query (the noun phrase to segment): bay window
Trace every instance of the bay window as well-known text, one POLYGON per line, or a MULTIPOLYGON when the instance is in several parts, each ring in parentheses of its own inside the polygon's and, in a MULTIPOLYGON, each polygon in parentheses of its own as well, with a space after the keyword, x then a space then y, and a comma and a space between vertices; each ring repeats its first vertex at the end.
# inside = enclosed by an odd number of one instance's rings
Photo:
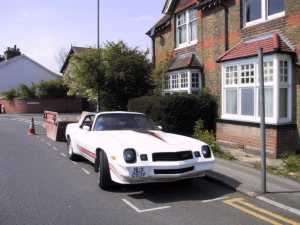
MULTIPOLYGON (((249 59, 244 59, 223 63, 222 68, 222 118, 225 119, 236 120, 250 122, 260 122, 260 113, 259 98, 260 94, 259 85, 258 67, 257 58, 251 58, 249 59)), ((292 69, 290 57, 286 55, 274 54, 275 55, 264 56, 264 71, 265 93, 265 110, 266 122, 273 124, 291 122, 292 116, 292 89, 291 85, 292 79, 292 69)))
POLYGON ((201 80, 200 71, 198 70, 180 70, 176 71, 170 72, 165 75, 164 80, 163 94, 172 94, 177 92, 180 93, 188 93, 190 94, 194 92, 198 92, 200 90, 201 86, 201 80))
POLYGON ((244 0, 244 14, 245 20, 244 22, 246 26, 251 25, 252 25, 272 19, 280 17, 284 15, 285 15, 285 9, 284 0, 244 0))
POLYGON ((195 44, 197 41, 197 10, 195 9, 190 9, 183 12, 176 16, 176 46, 180 48, 189 45, 195 44))

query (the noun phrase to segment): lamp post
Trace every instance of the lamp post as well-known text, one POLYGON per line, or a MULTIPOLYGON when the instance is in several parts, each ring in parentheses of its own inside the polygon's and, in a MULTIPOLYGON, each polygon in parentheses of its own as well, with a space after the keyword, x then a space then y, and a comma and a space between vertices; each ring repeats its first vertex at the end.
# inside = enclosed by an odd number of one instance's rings
MULTIPOLYGON (((101 58, 100 51, 100 21, 100 0, 97 0, 97 47, 99 55, 99 65, 100 63, 101 58)), ((97 82, 97 112, 100 112, 100 88, 99 79, 97 82)), ((99 72, 98 70, 97 74, 98 72, 97 77, 99 77, 99 72)))

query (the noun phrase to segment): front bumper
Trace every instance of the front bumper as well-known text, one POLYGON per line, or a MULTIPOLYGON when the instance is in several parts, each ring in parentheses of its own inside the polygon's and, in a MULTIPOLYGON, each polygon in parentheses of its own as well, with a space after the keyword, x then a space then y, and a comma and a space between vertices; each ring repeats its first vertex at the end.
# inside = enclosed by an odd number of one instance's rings
POLYGON ((197 162, 193 160, 189 160, 180 162, 156 163, 149 163, 145 165, 138 164, 136 165, 120 165, 110 164, 110 169, 112 180, 118 183, 123 184, 151 183, 152 182, 167 182, 179 180, 204 176, 206 171, 212 170, 214 165, 214 159, 205 161, 197 162))

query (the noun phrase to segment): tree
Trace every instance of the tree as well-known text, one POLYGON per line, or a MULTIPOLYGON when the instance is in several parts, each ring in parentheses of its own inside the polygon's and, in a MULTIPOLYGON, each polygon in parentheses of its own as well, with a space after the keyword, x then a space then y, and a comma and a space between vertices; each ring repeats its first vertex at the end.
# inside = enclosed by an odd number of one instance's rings
POLYGON ((18 49, 16 45, 15 44, 13 48, 9 47, 7 47, 7 49, 4 53, 5 58, 8 60, 14 57, 21 55, 21 52, 19 48, 18 49))
POLYGON ((147 94, 152 87, 151 84, 149 75, 151 70, 151 64, 148 58, 148 51, 141 51, 137 48, 132 48, 128 47, 125 43, 121 42, 116 43, 112 42, 108 42, 105 46, 104 50, 103 59, 105 63, 105 78, 106 84, 103 89, 103 93, 102 97, 103 103, 107 109, 113 110, 126 110, 129 99, 141 96, 147 94))
POLYGON ((98 87, 103 87, 105 82, 104 77, 105 72, 104 69, 104 65, 102 60, 100 60, 102 54, 103 54, 101 49, 97 50, 98 49, 91 49, 86 51, 73 55, 70 60, 70 67, 64 76, 64 80, 65 84, 69 87, 68 95, 75 95, 84 97, 93 102, 96 102, 99 91, 98 92, 98 87))
POLYGON ((151 65, 147 57, 148 55, 148 51, 144 52, 137 49, 128 47, 125 43, 121 42, 116 43, 112 42, 108 42, 104 47, 99 50, 94 49, 73 55, 70 61, 70 68, 65 75, 64 80, 70 89, 69 94, 74 95, 79 95, 87 98, 92 101, 96 102, 98 94, 100 95, 102 109, 109 110, 126 110, 128 101, 129 99, 147 94, 151 86, 150 77, 151 65))

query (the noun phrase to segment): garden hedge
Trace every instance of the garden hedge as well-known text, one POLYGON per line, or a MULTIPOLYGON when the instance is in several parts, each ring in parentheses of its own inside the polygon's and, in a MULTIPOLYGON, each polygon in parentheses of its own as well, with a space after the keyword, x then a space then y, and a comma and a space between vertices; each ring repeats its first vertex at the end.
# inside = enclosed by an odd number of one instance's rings
POLYGON ((217 115, 217 105, 214 97, 208 94, 204 93, 200 95, 183 95, 161 96, 145 96, 137 98, 131 99, 128 104, 128 110, 130 111, 141 112, 146 114, 152 118, 157 124, 162 126, 165 131, 175 133, 191 136, 193 133, 193 128, 195 123, 198 119, 202 119, 204 122, 204 128, 212 131, 215 127, 215 122, 217 115))

